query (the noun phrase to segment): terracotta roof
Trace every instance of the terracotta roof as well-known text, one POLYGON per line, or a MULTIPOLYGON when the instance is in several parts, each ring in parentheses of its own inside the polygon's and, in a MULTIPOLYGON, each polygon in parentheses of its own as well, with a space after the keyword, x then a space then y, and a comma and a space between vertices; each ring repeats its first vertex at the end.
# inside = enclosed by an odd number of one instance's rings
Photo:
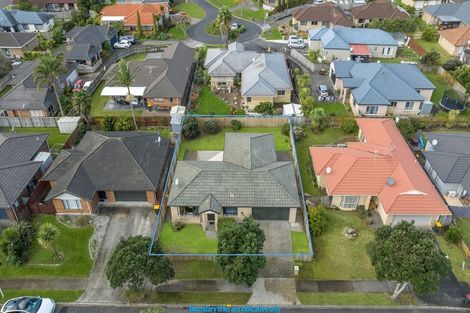
POLYGON ((153 15, 164 15, 168 9, 168 5, 165 1, 161 3, 141 3, 137 4, 131 3, 127 4, 116 4, 104 7, 101 11, 101 16, 120 16, 124 17, 124 24, 127 26, 132 26, 137 25, 137 12, 139 12, 140 17, 142 25, 153 25, 153 15), (163 11, 161 10, 163 7, 163 11))
POLYGON ((335 25, 348 26, 352 26, 352 22, 350 21, 348 17, 340 7, 332 3, 328 2, 323 4, 318 5, 304 8, 296 10, 292 15, 296 20, 301 21, 319 21, 330 22, 335 25))
POLYGON ((356 44, 351 44, 351 54, 356 55, 371 55, 370 51, 368 47, 368 45, 356 44))
POLYGON ((346 148, 342 147, 311 147, 310 151, 314 169, 317 175, 325 177, 328 194, 333 195, 345 195, 378 196, 387 214, 423 215, 432 214, 451 215, 447 207, 404 140, 392 119, 376 119, 358 118, 357 122, 363 134, 364 142, 354 142, 348 143, 346 148), (393 184, 388 184, 389 180, 393 180, 393 184), (330 172, 326 173, 328 167, 330 172))
POLYGON ((363 5, 352 8, 351 12, 353 17, 357 19, 384 19, 395 18, 406 19, 410 17, 407 13, 402 11, 392 4, 387 0, 377 0, 363 5))
POLYGON ((448 29, 440 31, 441 36, 455 46, 466 46, 470 40, 470 26, 465 26, 463 27, 448 29))

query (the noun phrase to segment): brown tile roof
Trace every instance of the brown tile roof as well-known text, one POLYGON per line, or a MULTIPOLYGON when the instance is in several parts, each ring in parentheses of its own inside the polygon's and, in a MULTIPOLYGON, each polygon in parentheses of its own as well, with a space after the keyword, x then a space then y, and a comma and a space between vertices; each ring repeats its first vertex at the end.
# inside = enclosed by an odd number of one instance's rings
POLYGON ((465 46, 469 43, 470 39, 470 26, 465 26, 463 27, 456 28, 450 29, 448 29, 440 31, 441 36, 455 46, 465 46))
POLYGON ((297 10, 292 14, 294 18, 299 21, 321 21, 330 22, 335 25, 346 26, 352 26, 352 24, 348 17, 340 7, 332 3, 328 2, 323 4, 322 4, 297 10))
POLYGON ((168 8, 168 3, 151 3, 129 4, 116 4, 104 7, 101 11, 101 16, 124 16, 124 26, 135 26, 137 23, 137 12, 139 12, 140 17, 141 21, 141 25, 153 25, 153 15, 163 15, 167 12, 168 8))
POLYGON ((410 17, 407 13, 400 10, 392 4, 387 0, 377 0, 363 5, 352 8, 352 16, 357 19, 385 19, 394 18, 407 19, 410 17))

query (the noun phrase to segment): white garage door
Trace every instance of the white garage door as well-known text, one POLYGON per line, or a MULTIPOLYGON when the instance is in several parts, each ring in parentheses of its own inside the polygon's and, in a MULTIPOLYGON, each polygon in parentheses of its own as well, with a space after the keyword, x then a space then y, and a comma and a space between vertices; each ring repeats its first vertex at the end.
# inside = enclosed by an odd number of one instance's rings
POLYGON ((420 216, 402 215, 398 215, 393 217, 392 225, 396 225, 402 221, 407 221, 409 222, 414 221, 414 225, 420 227, 428 227, 432 226, 431 221, 433 220, 431 216, 420 216))

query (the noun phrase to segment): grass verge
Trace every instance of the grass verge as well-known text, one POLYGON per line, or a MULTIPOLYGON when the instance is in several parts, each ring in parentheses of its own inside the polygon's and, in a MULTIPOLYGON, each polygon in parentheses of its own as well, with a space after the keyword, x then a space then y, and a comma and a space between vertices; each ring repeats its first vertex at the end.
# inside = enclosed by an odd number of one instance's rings
POLYGON ((175 12, 183 12, 187 13, 187 15, 194 18, 203 19, 205 16, 205 11, 200 6, 195 3, 181 3, 176 6, 172 7, 175 12))
POLYGON ((292 253, 297 254, 305 254, 309 253, 309 246, 306 234, 303 232, 292 231, 291 233, 292 247, 292 253))
POLYGON ((153 293, 147 297, 147 302, 152 303, 171 304, 169 303, 180 304, 201 304, 224 305, 243 305, 247 303, 251 296, 251 293, 219 293, 199 292, 195 293, 187 292, 185 293, 153 293))
POLYGON ((272 29, 268 31, 263 33, 262 36, 264 38, 267 40, 282 40, 283 38, 283 37, 278 28, 270 28, 272 29))
POLYGON ((322 293, 302 292, 298 292, 297 297, 303 305, 343 305, 352 306, 356 305, 367 306, 395 306, 399 305, 398 303, 393 301, 388 294, 384 293, 322 293))
POLYGON ((45 298, 50 298, 57 302, 73 302, 77 300, 83 294, 84 290, 55 290, 33 289, 5 289, 3 290, 5 298, 2 300, 5 300, 17 297, 26 296, 39 296, 45 298))

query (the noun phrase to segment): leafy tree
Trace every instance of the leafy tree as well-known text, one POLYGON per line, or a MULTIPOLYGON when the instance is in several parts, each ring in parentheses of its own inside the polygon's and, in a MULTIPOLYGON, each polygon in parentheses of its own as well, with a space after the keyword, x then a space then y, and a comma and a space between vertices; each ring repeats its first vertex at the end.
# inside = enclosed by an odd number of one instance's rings
POLYGON ((452 226, 448 228, 445 234, 445 237, 446 241, 447 241, 454 244, 458 244, 462 239, 462 234, 458 228, 454 226, 452 226))
POLYGON ((197 137, 199 134, 198 122, 197 121, 194 117, 188 117, 184 122, 182 131, 185 138, 190 139, 197 137))
POLYGON ((115 124, 115 129, 118 131, 130 131, 135 130, 135 126, 131 118, 126 116, 120 116, 117 120, 115 124))
POLYGON ((195 71, 193 80, 196 85, 201 86, 205 86, 209 81, 209 77, 207 71, 207 70, 202 67, 197 67, 199 68, 195 71))
POLYGON ((158 34, 158 28, 157 17, 154 13, 152 16, 152 36, 155 38, 158 34))
POLYGON ((148 251, 151 241, 149 237, 136 236, 132 236, 127 238, 122 238, 116 247, 106 267, 106 276, 112 288, 119 288, 127 285, 131 291, 143 292, 144 282, 147 279, 154 285, 162 284, 174 277, 174 270, 168 258, 161 256, 149 256, 148 251))
POLYGON ((353 120, 348 120, 350 119, 343 121, 342 129, 346 132, 344 133, 350 134, 358 130, 356 129, 358 128, 356 122, 353 120))
POLYGON ((398 123, 397 122, 397 126, 401 133, 407 140, 411 140, 417 130, 415 126, 410 119, 400 119, 398 123))
POLYGON ((29 0, 19 0, 19 1, 16 6, 16 7, 18 10, 31 11, 37 11, 38 9, 38 7, 33 5, 29 0))
POLYGON ((315 101, 313 97, 312 96, 308 96, 300 100, 301 104, 301 112, 302 112, 304 116, 309 116, 315 105, 315 101))
POLYGON ((101 55, 103 58, 107 57, 112 53, 112 49, 111 45, 109 41, 104 41, 102 45, 102 48, 101 55))
POLYGON ((219 131, 219 127, 216 121, 217 120, 209 120, 205 122, 204 123, 204 129, 207 133, 211 134, 215 134, 219 131))
POLYGON ((273 102, 266 101, 262 101, 264 102, 260 102, 257 106, 254 107, 254 112, 267 115, 275 115, 276 111, 272 103, 273 102))
POLYGON ((62 55, 53 56, 50 52, 39 57, 39 62, 34 70, 33 75, 34 82, 36 83, 38 89, 45 85, 49 88, 53 88, 60 110, 61 116, 65 116, 64 111, 60 100, 58 88, 57 83, 58 85, 59 76, 66 73, 66 69, 65 69, 62 55))
POLYGON ((121 59, 118 65, 118 70, 115 77, 116 83, 119 85, 125 86, 127 89, 127 97, 130 104, 131 111, 133 123, 134 123, 134 129, 138 130, 138 126, 136 120, 131 96, 130 87, 134 81, 135 78, 133 73, 130 72, 127 62, 123 59, 121 59))
POLYGON ((311 112, 309 117, 310 117, 312 123, 312 127, 319 130, 323 130, 326 127, 327 123, 327 118, 325 112, 323 108, 314 108, 311 112))
POLYGON ((308 207, 309 225, 311 234, 316 237, 320 236, 320 235, 326 231, 328 222, 325 208, 321 205, 319 205, 315 207, 308 207))
POLYGON ((87 92, 87 91, 83 89, 81 90, 73 93, 73 94, 71 102, 72 108, 72 112, 81 116, 84 121, 88 124, 89 120, 88 117, 90 112, 91 106, 91 100, 90 96, 87 92))
POLYGON ((64 29, 62 24, 56 24, 52 30, 52 39, 55 47, 61 44, 65 41, 64 29))
POLYGON ((434 26, 428 25, 430 26, 426 27, 422 34, 422 38, 426 41, 432 41, 436 40, 438 36, 438 32, 436 28, 434 26))
POLYGON ((234 119, 232 120, 231 121, 231 126, 233 130, 237 131, 241 129, 242 127, 242 123, 238 120, 234 119))
POLYGON ((40 50, 45 51, 50 50, 52 49, 54 45, 54 41, 51 39, 46 38, 42 33, 39 33, 36 38, 38 42, 38 46, 40 50))
POLYGON ((443 62, 442 67, 446 70, 451 72, 455 70, 462 65, 462 62, 460 60, 456 59, 448 59, 444 64, 443 62))
POLYGON ((52 249, 54 253, 54 257, 58 258, 59 259, 63 258, 63 257, 58 251, 55 244, 57 239, 60 235, 60 230, 54 225, 50 223, 43 223, 39 228, 37 235, 37 239, 39 244, 43 247, 46 248, 50 248, 52 249))
POLYGON ((136 13, 136 34, 137 38, 141 38, 143 37, 143 33, 142 28, 140 14, 138 10, 136 13))
POLYGON ((105 131, 114 131, 115 127, 116 119, 115 117, 106 115, 104 119, 102 120, 101 125, 101 129, 105 131))
POLYGON ((439 65, 441 56, 439 52, 433 50, 423 55, 420 59, 420 63, 429 66, 434 66, 439 65))
POLYGON ((121 21, 116 21, 112 23, 111 24, 111 28, 119 30, 118 31, 119 35, 123 35, 125 32, 124 23, 121 21))
POLYGON ((306 136, 304 127, 297 125, 293 127, 294 140, 296 141, 296 142, 301 140, 306 136))
POLYGON ((219 254, 261 254, 265 238, 265 234, 253 218, 249 217, 244 219, 242 223, 228 224, 218 231, 218 251, 217 262, 221 267, 225 278, 229 281, 235 283, 245 282, 249 286, 253 285, 257 278, 259 270, 265 266, 266 261, 265 257, 261 255, 257 256, 250 256, 236 255, 228 256, 219 254))
POLYGON ((469 93, 470 95, 470 65, 463 65, 455 69, 455 70, 453 74, 457 81, 466 89, 468 95, 469 93))
POLYGON ((446 127, 449 128, 453 128, 455 125, 458 117, 460 113, 460 111, 456 110, 451 110, 450 112, 449 110, 448 117, 446 123, 446 127))
POLYGON ((17 223, 9 227, 4 229, 0 234, 0 265, 5 264, 15 265, 17 266, 23 264, 27 260, 28 254, 28 250, 33 241, 34 230, 30 222, 24 221, 18 221, 17 223))
POLYGON ((375 268, 376 275, 379 280, 390 280, 399 282, 398 283, 392 296, 395 300, 408 284, 412 284, 414 292, 418 294, 433 292, 437 290, 440 279, 446 277, 451 268, 450 262, 446 257, 436 246, 434 242, 433 235, 428 231, 416 228, 413 223, 404 221, 394 226, 388 225, 381 227, 376 231, 374 240, 369 251, 372 263, 375 268))
POLYGON ((400 32, 410 34, 415 32, 418 28, 418 23, 417 19, 413 18, 408 19, 404 20, 399 18, 393 18, 391 19, 382 19, 384 20, 375 19, 368 24, 368 28, 376 28, 381 29, 388 32, 400 32))
POLYGON ((215 19, 215 23, 219 29, 223 40, 224 40, 226 48, 228 47, 229 41, 229 33, 232 22, 232 15, 229 9, 229 8, 225 7, 225 6, 220 9, 220 11, 215 19))
POLYGON ((2 54, 0 54, 0 78, 5 76, 6 74, 10 72, 12 68, 12 64, 11 61, 2 54))

